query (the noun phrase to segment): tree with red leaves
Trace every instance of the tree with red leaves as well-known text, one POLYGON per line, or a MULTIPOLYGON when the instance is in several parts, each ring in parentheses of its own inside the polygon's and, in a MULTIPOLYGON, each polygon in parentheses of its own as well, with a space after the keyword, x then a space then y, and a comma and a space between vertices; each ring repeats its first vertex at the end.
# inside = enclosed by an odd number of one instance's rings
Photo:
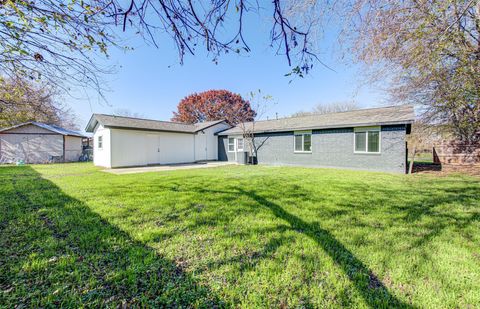
POLYGON ((257 113, 252 109, 249 101, 245 100, 239 95, 226 90, 209 90, 201 93, 194 93, 182 99, 178 105, 178 111, 174 113, 172 120, 185 123, 194 123, 224 119, 231 125, 235 125, 241 122, 253 121, 257 113))

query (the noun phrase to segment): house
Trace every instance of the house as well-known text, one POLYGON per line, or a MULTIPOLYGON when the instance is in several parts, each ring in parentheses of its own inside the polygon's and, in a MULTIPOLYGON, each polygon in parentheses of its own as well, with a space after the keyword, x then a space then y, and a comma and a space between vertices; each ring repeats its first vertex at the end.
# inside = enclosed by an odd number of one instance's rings
POLYGON ((223 120, 191 124, 126 117, 101 114, 93 114, 86 127, 87 132, 94 133, 94 165, 110 168, 162 164, 188 163, 209 160, 218 160, 218 136, 214 134, 231 127, 223 120))
POLYGON ((0 130, 0 163, 13 163, 21 161, 28 163, 69 162, 78 161, 82 153, 82 140, 85 136, 77 132, 69 130, 56 126, 32 121, 5 128, 0 130))
POLYGON ((316 166, 406 173, 407 155, 406 135, 411 133, 411 125, 415 118, 413 106, 404 105, 390 107, 366 109, 345 112, 304 116, 262 121, 258 121, 234 127, 219 133, 219 160, 230 161, 243 161, 248 148, 244 133, 254 134, 254 144, 257 150, 257 160, 259 164, 316 166))
POLYGON ((251 122, 232 127, 222 120, 190 124, 98 114, 93 114, 85 130, 94 134, 94 164, 108 168, 162 164, 185 163, 209 160, 244 162, 247 155, 252 133, 257 155, 256 160, 259 164, 282 165, 296 165, 371 170, 405 173, 406 169, 407 150, 406 135, 410 133, 414 117, 413 106, 398 106, 358 110, 346 112, 251 122))

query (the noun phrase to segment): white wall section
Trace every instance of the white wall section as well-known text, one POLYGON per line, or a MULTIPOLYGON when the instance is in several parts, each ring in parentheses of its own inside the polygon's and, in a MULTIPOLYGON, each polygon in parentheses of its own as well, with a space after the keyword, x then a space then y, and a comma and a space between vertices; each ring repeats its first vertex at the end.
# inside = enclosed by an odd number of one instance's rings
POLYGON ((94 165, 99 166, 110 168, 111 167, 111 152, 110 133, 110 129, 104 127, 100 125, 96 129, 93 138, 94 149, 93 153, 94 157, 94 165), (102 147, 101 150, 98 146, 98 137, 102 135, 102 147))
POLYGON ((190 163, 198 161, 213 160, 218 160, 218 140, 215 133, 231 127, 224 123, 219 123, 196 133, 182 132, 152 131, 124 128, 111 128, 98 125, 94 131, 94 165, 110 168, 162 164, 190 163), (98 137, 102 135, 102 150, 98 146, 98 137))

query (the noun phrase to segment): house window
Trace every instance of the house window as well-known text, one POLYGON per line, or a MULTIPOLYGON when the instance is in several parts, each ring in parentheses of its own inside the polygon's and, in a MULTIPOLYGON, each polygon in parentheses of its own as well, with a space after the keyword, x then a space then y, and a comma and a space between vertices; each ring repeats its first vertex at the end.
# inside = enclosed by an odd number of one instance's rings
POLYGON ((380 153, 380 127, 369 127, 367 128, 355 128, 354 133, 354 153, 380 153))
POLYGON ((307 153, 311 152, 311 132, 296 132, 294 135, 294 152, 307 152, 307 153))
POLYGON ((97 143, 98 149, 103 149, 103 136, 98 136, 97 139, 97 143))
POLYGON ((237 151, 244 151, 244 139, 242 138, 238 138, 237 141, 237 151))
POLYGON ((228 152, 235 152, 235 138, 228 138, 228 152))

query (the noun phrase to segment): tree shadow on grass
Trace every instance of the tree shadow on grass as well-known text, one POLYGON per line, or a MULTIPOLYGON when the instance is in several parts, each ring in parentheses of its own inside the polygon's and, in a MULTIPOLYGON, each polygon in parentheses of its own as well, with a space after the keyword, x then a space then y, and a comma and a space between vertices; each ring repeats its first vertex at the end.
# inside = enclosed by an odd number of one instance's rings
MULTIPOLYGON (((441 235, 448 228, 454 228, 460 231, 465 231, 474 224, 480 221, 479 203, 480 199, 480 183, 473 181, 458 181, 454 182, 450 179, 439 179, 423 181, 422 187, 407 186, 394 189, 376 187, 372 190, 364 189, 349 188, 349 202, 343 205, 353 211, 359 205, 352 200, 350 196, 360 196, 364 194, 376 198, 384 202, 375 202, 375 198, 365 202, 370 205, 369 209, 365 204, 360 208, 366 215, 373 214, 378 210, 378 205, 382 205, 382 209, 396 215, 396 219, 399 224, 410 227, 416 234, 420 226, 424 231, 413 238, 409 247, 414 248, 427 244, 437 236, 441 235)), ((402 230, 399 237, 405 237, 406 230, 402 230)))
POLYGON ((306 222, 300 218, 287 212, 280 206, 259 195, 254 191, 246 191, 237 187, 238 192, 244 195, 248 196, 261 205, 270 209, 275 216, 284 220, 290 224, 291 228, 309 237, 322 247, 322 248, 333 260, 336 264, 340 266, 358 291, 368 306, 375 308, 381 307, 404 308, 415 308, 415 307, 400 300, 393 295, 368 267, 361 261, 339 241, 328 231, 322 228, 318 222, 310 223, 306 222))
POLYGON ((89 307, 147 306, 164 307, 224 307, 225 305, 214 293, 176 265, 175 262, 158 255, 154 250, 137 241, 90 210, 87 205, 65 194, 53 183, 43 178, 31 168, 27 167, 2 168, 0 178, 0 305, 7 307, 23 306, 30 307, 44 307, 53 306, 76 307, 84 306, 89 307))

